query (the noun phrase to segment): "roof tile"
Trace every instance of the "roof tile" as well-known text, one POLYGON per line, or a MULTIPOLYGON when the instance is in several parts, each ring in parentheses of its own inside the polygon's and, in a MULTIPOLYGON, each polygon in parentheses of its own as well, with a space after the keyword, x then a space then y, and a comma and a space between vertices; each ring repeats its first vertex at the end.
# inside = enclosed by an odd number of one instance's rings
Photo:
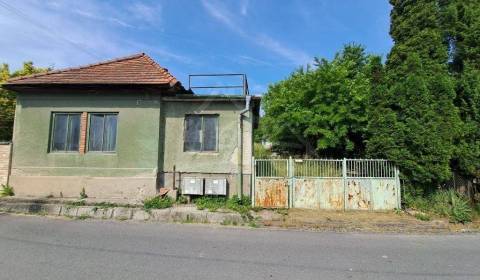
POLYGON ((115 59, 79 67, 70 68, 26 76, 9 79, 5 85, 38 85, 61 84, 121 84, 166 85, 172 86, 181 85, 179 81, 164 68, 159 65, 146 54, 142 53, 134 55, 115 59))

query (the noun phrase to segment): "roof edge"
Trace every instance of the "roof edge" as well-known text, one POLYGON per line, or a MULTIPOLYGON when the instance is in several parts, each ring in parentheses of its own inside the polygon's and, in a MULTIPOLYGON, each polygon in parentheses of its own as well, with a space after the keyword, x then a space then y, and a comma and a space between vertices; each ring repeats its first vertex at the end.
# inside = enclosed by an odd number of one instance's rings
MULTIPOLYGON (((50 71, 44 73, 40 73, 29 75, 18 77, 8 79, 4 84, 8 85, 9 84, 14 84, 13 82, 36 77, 59 73, 72 70, 77 70, 95 66, 103 65, 122 61, 137 58, 144 56, 146 56, 149 60, 154 62, 155 63, 157 67, 159 67, 165 71, 165 69, 160 66, 147 55, 143 52, 131 55, 113 59, 103 61, 95 63, 79 66, 66 68, 50 71)), ((165 72, 169 75, 173 77, 168 71, 165 72)))

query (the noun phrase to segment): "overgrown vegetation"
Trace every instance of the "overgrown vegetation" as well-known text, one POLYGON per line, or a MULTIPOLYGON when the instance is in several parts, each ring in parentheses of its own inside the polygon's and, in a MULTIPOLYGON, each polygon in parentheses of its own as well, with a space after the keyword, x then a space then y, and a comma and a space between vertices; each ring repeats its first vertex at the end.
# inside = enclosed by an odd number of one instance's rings
POLYGON ((13 196, 15 195, 14 190, 12 186, 2 184, 1 187, 0 193, 0 197, 9 196, 13 196))
POLYGON ((216 211, 220 209, 228 209, 239 213, 245 221, 251 222, 253 221, 253 217, 250 212, 250 210, 253 210, 251 206, 251 201, 249 196, 243 196, 240 198, 236 195, 231 198, 217 197, 206 196, 200 197, 194 200, 195 204, 199 210, 207 209, 210 211, 216 211))
MULTIPOLYGON (((427 196, 413 195, 409 192, 405 193, 404 198, 404 203, 407 208, 411 208, 443 217, 447 217, 452 223, 466 223, 471 221, 475 210, 469 203, 467 198, 454 190, 440 190, 427 196)), ((415 216, 420 219, 425 220, 420 217, 415 216)))
POLYGON ((271 141, 275 152, 304 156, 337 158, 354 157, 384 158, 395 161, 408 185, 421 187, 427 194, 433 192, 452 177, 453 172, 470 179, 480 178, 480 54, 480 5, 475 0, 425 0, 411 1, 389 0, 392 6, 390 33, 394 44, 385 62, 379 56, 367 54, 364 47, 354 44, 347 45, 332 59, 316 58, 314 65, 297 70, 286 79, 270 86, 262 101, 265 115, 261 120, 258 139, 271 141))
POLYGON ((144 208, 145 210, 158 209, 162 209, 172 207, 172 206, 174 203, 174 201, 169 197, 162 197, 159 196, 144 200, 144 208))

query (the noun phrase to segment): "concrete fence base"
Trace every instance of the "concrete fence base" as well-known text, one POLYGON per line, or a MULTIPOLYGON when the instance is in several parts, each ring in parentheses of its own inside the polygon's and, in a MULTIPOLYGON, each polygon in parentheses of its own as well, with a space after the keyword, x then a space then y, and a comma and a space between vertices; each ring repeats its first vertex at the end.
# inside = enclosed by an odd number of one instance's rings
POLYGON ((95 206, 76 206, 65 204, 55 204, 35 202, 20 202, 0 201, 0 211, 12 213, 31 214, 55 216, 62 216, 83 219, 88 218, 126 220, 149 221, 166 222, 197 223, 230 224, 242 225, 248 222, 244 220, 240 214, 232 212, 210 212, 206 210, 199 210, 192 206, 177 206, 165 209, 154 209, 147 211, 141 208, 133 207, 116 207, 106 208, 95 206))

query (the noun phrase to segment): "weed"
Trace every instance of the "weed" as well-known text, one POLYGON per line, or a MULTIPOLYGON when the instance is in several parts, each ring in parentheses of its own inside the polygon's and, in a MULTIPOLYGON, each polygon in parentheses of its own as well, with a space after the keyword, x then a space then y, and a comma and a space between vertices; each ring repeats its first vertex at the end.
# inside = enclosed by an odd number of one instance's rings
POLYGON ((279 209, 275 209, 275 212, 281 215, 286 216, 288 215, 288 209, 286 208, 277 208, 279 209))
POLYGON ((83 220, 87 219, 92 218, 90 215, 84 214, 79 215, 81 216, 76 217, 76 219, 83 220))
POLYGON ((248 226, 255 228, 258 228, 260 226, 254 221, 250 221, 248 224, 248 226))
POLYGON ((149 199, 144 200, 144 209, 148 211, 148 210, 155 209, 162 209, 171 207, 173 204, 173 200, 169 197, 161 197, 157 196, 149 199))
POLYGON ((65 202, 65 205, 70 206, 85 206, 86 204, 87 203, 83 200, 78 200, 76 201, 69 201, 65 202))
POLYGON ((194 202, 198 210, 202 210, 207 209, 212 212, 214 212, 221 208, 225 208, 226 203, 226 199, 222 197, 217 197, 203 196, 205 197, 195 198, 194 202))
POLYGON ((50 194, 45 197, 47 198, 54 198, 54 195, 52 194, 50 194))
POLYGON ((9 196, 13 196, 15 195, 13 187, 12 187, 8 185, 5 185, 1 184, 2 188, 0 191, 0 197, 9 196))
POLYGON ((122 217, 118 217, 117 220, 122 221, 128 220, 128 218, 123 216, 122 217))
POLYGON ((404 195, 404 202, 406 207, 416 209, 425 212, 430 213, 449 218, 450 221, 454 223, 464 223, 472 221, 472 214, 473 210, 469 203, 468 199, 466 197, 454 190, 440 190, 428 196, 413 195, 408 192, 404 195))
MULTIPOLYGON (((102 209, 118 207, 121 206, 115 203, 107 202, 96 202, 98 203, 94 203, 93 205, 98 208, 102 209)), ((122 207, 124 207, 123 204, 122 207)))
POLYGON ((180 195, 182 196, 178 196, 177 201, 178 204, 187 204, 188 202, 188 200, 186 196, 180 195))
POLYGON ((82 188, 81 192, 80 193, 80 197, 81 199, 85 199, 89 197, 88 196, 86 193, 85 188, 82 188))
POLYGON ((415 218, 419 219, 417 220, 426 221, 430 221, 431 219, 429 215, 422 213, 416 213, 415 216, 415 218))

